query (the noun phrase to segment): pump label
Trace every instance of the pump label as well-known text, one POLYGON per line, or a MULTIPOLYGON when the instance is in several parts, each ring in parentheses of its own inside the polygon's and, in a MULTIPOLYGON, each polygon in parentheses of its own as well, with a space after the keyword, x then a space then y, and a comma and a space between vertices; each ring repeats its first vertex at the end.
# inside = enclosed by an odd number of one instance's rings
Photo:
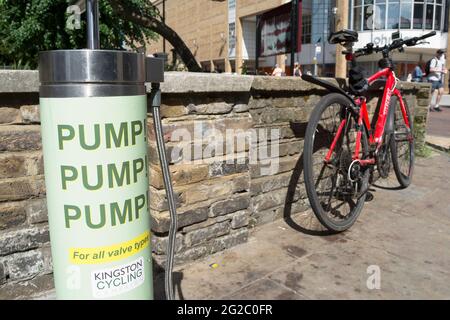
POLYGON ((129 241, 110 246, 93 248, 71 248, 69 258, 71 263, 76 264, 97 264, 121 260, 137 253, 144 249, 148 246, 150 237, 149 231, 147 231, 137 237, 129 241))
POLYGON ((132 290, 143 284, 145 280, 144 263, 143 257, 139 257, 138 259, 126 264, 107 269, 96 270, 91 273, 91 279, 93 294, 94 298, 109 298, 132 290))
POLYGON ((150 227, 148 179, 147 101, 146 95, 134 96, 54 98, 40 98, 40 104, 47 201, 56 293, 58 299, 93 299, 97 298, 148 299, 152 298, 152 271, 150 227))

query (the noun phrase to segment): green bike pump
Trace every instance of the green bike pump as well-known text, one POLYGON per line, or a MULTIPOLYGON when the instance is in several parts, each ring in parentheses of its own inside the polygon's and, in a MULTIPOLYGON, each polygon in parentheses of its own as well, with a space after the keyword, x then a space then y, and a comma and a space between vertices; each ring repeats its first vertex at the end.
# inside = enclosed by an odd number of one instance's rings
MULTIPOLYGON (((39 63, 41 127, 44 160, 48 213, 56 293, 57 299, 153 299, 152 256, 150 246, 150 218, 148 210, 147 97, 145 82, 152 81, 151 106, 171 216, 175 218, 171 223, 169 238, 173 238, 176 230, 176 215, 162 132, 162 127, 159 113, 160 97, 159 82, 164 81, 164 62, 157 58, 145 58, 143 54, 99 49, 98 20, 98 4, 96 0, 87 0, 88 49, 78 50, 59 50, 40 52, 39 63)), ((174 241, 169 241, 166 270, 166 294, 169 299, 173 298, 171 276, 173 261, 174 241)))

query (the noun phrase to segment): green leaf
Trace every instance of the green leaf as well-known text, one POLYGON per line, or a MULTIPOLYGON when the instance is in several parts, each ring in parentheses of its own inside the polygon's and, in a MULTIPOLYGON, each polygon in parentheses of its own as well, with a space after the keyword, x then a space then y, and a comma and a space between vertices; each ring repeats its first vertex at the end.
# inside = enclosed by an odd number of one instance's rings
MULTIPOLYGON (((9 66, 15 68, 37 68, 39 51, 61 49, 78 49, 87 47, 85 14, 81 14, 81 28, 73 30, 66 29, 66 23, 69 16, 66 9, 74 1, 60 0, 31 0, 27 1, 5 0, 0 0, 0 66, 9 66)), ((100 34, 101 48, 124 50, 124 44, 131 48, 135 48, 146 45, 148 41, 157 39, 157 35, 151 30, 124 20, 115 14, 107 0, 99 0, 100 21, 100 34)), ((156 16, 157 11, 148 0, 123 0, 122 4, 129 10, 134 10, 156 16)))

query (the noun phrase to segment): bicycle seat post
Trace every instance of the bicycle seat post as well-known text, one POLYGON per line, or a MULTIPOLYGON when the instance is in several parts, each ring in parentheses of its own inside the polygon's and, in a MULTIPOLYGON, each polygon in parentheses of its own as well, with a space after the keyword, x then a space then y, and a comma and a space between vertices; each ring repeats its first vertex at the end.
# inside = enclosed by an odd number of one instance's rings
POLYGON ((340 44, 345 47, 345 51, 342 53, 346 55, 346 60, 350 62, 350 67, 353 68, 356 66, 356 62, 355 58, 353 54, 353 42, 348 42, 346 43, 340 44))

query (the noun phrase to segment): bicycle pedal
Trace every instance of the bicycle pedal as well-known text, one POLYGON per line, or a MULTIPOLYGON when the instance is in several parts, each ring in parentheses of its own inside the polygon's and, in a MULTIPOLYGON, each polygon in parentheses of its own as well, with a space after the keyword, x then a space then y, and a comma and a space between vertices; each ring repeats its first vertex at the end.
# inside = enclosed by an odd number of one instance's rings
POLYGON ((365 202, 369 202, 373 200, 374 198, 373 192, 372 194, 369 190, 366 194, 365 202))

